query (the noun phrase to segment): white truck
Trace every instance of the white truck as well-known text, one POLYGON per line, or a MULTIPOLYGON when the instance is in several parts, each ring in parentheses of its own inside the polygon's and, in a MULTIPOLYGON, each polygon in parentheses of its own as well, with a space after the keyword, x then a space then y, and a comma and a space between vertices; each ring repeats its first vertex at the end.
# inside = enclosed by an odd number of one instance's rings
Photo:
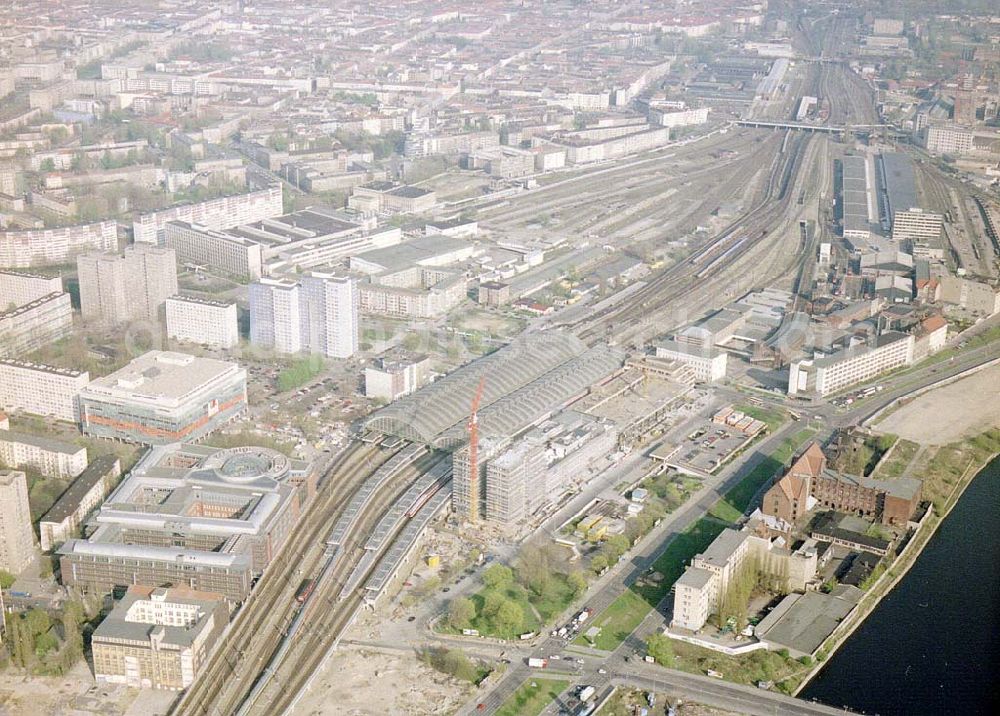
POLYGON ((548 660, 544 658, 536 657, 529 657, 527 661, 528 666, 534 668, 547 668, 548 664, 548 660))

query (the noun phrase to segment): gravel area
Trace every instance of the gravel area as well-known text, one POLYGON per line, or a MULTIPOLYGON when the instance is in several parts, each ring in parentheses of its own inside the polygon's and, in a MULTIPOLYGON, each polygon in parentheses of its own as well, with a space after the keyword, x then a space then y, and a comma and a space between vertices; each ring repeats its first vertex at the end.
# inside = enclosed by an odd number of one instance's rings
POLYGON ((876 426, 878 430, 896 434, 903 438, 925 445, 943 445, 980 433, 994 426, 1000 426, 1000 365, 996 365, 955 382, 928 392, 882 419, 876 426))

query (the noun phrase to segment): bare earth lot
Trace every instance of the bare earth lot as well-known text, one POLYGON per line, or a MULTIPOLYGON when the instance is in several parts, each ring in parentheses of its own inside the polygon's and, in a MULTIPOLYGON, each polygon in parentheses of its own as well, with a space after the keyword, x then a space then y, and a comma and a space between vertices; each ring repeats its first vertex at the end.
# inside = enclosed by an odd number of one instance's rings
POLYGON ((991 427, 1000 426, 1000 364, 925 394, 891 414, 877 424, 878 429, 924 445, 944 445, 984 431, 991 427))
POLYGON ((293 716, 381 716, 385 714, 404 716, 426 716, 453 714, 469 697, 471 686, 465 688, 458 682, 422 664, 411 654, 404 653, 392 654, 345 645, 334 653, 313 681, 311 687, 293 710, 293 716))

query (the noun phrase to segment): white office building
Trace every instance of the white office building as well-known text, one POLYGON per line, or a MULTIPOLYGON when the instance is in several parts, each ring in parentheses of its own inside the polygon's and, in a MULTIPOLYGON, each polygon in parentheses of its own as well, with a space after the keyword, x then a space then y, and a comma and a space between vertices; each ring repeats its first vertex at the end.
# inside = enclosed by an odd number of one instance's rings
POLYGON ((849 386, 869 380, 890 371, 913 363, 915 339, 913 335, 894 332, 889 332, 875 338, 871 345, 865 344, 850 347, 821 358, 796 361, 791 363, 788 387, 788 395, 808 393, 823 396, 831 394, 849 386))
POLYGON ((217 302, 180 295, 175 295, 166 299, 166 324, 168 337, 172 339, 205 345, 214 348, 231 348, 237 345, 239 341, 237 310, 236 303, 217 302))
POLYGON ((79 393, 89 382, 89 373, 8 359, 0 359, 0 408, 8 412, 21 411, 37 415, 54 417, 61 420, 76 422, 79 416, 79 393))
POLYGON ((302 351, 300 308, 300 287, 297 282, 287 279, 277 279, 265 278, 249 286, 250 324, 250 342, 254 345, 270 349, 283 354, 293 354, 302 351))

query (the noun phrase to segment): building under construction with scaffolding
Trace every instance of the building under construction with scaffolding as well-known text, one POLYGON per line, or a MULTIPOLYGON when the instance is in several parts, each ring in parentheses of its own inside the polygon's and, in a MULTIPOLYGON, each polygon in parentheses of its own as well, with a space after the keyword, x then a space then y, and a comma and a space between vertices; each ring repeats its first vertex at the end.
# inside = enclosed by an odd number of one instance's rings
POLYGON ((453 509, 462 517, 476 519, 486 511, 486 463, 515 437, 586 393, 593 385, 603 382, 622 368, 626 356, 621 350, 604 345, 589 348, 577 337, 559 330, 525 334, 502 349, 469 364, 414 393, 387 406, 371 416, 364 426, 369 430, 445 449, 464 448, 457 451, 453 466, 453 509), (479 441, 475 469, 471 464, 468 446, 468 423, 481 388, 477 416, 479 441))

